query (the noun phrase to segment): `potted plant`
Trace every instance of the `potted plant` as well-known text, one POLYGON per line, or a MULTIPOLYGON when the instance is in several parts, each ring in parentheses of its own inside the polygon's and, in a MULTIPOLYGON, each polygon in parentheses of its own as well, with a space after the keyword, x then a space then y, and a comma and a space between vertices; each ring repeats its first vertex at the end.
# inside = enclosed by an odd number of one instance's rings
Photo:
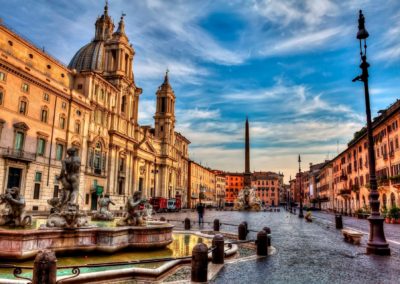
POLYGON ((400 217, 400 208, 395 206, 393 207, 389 210, 390 218, 391 222, 389 223, 395 224, 400 223, 399 221, 400 217))
POLYGON ((386 207, 384 208, 382 208, 381 211, 382 217, 385 218, 385 223, 390 223, 390 219, 389 214, 390 216, 389 212, 386 207))
POLYGON ((358 219, 363 219, 364 213, 364 212, 363 208, 360 208, 355 211, 355 212, 357 216, 358 219))

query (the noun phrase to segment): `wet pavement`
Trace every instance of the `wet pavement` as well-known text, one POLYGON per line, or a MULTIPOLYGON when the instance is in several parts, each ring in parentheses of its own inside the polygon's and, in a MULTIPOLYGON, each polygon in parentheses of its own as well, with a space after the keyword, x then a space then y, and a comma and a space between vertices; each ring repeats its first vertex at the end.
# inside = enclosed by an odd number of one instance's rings
MULTIPOLYGON (((360 247, 344 242, 340 230, 336 230, 333 223, 333 215, 321 213, 315 213, 314 223, 309 223, 281 209, 281 212, 261 212, 257 213, 221 211, 206 211, 205 220, 211 222, 217 217, 223 223, 231 223, 238 224, 243 221, 247 221, 251 230, 258 231, 268 225, 272 231, 272 243, 278 253, 265 259, 227 264, 220 273, 211 283, 400 283, 400 246, 390 242, 392 256, 384 257, 365 254, 367 236, 363 237, 360 247)), ((194 212, 161 214, 168 219, 183 220, 186 216, 195 221, 198 215, 194 212)), ((357 219, 351 220, 344 219, 344 225, 354 227, 359 226, 360 230, 368 233, 368 220, 358 220, 363 222, 357 223, 357 219)), ((387 234, 388 239, 399 239, 400 227, 391 227, 387 234)), ((221 231, 237 231, 235 227, 223 225, 221 231)), ((212 224, 204 224, 205 229, 212 228, 212 224)), ((256 233, 251 232, 248 238, 254 238, 256 233)), ((182 223, 176 223, 180 228, 182 223)))

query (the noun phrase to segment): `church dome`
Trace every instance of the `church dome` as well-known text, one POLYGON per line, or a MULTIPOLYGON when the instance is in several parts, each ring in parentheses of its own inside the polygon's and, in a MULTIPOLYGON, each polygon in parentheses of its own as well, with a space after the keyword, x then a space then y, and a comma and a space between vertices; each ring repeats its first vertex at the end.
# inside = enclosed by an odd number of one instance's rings
POLYGON ((71 69, 75 69, 79 72, 80 71, 88 70, 97 71, 104 71, 105 52, 104 45, 104 41, 100 40, 101 41, 94 41, 84 46, 80 49, 78 51, 73 57, 71 61, 68 66, 71 69))

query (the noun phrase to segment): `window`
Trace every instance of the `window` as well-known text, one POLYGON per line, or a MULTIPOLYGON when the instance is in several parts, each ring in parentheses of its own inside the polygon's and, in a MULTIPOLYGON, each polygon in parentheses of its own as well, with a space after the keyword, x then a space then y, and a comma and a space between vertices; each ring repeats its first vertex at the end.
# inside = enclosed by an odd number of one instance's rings
POLYGON ((64 145, 60 144, 57 144, 56 149, 56 160, 61 161, 63 157, 64 151, 64 145))
POLYGON ((35 175, 35 182, 41 182, 42 180, 42 172, 36 172, 35 175))
POLYGON ((121 103, 121 112, 124 113, 126 112, 126 96, 124 96, 126 95, 122 96, 121 103))
POLYGON ((3 105, 4 99, 4 90, 0 88, 0 105, 3 105))
POLYGON ((42 107, 40 120, 45 123, 47 123, 48 115, 48 110, 45 106, 43 109, 42 107))
POLYGON ((19 107, 19 113, 25 115, 26 115, 27 111, 27 100, 23 98, 23 99, 20 100, 19 107))
POLYGON ((161 99, 161 112, 166 112, 166 99, 167 98, 163 97, 161 99))
POLYGON ((48 93, 44 93, 43 96, 43 100, 47 102, 49 102, 50 98, 48 93))
POLYGON ((58 197, 59 193, 59 185, 55 185, 54 187, 53 196, 54 198, 58 197))
POLYGON ((42 156, 44 156, 45 152, 46 140, 43 138, 39 138, 38 140, 37 151, 37 155, 42 156))
POLYGON ((79 90, 83 89, 83 85, 82 84, 78 84, 77 89, 79 90))
POLYGON ((62 109, 66 109, 67 104, 65 103, 67 102, 62 102, 61 105, 62 109))
POLYGON ((102 166, 102 148, 100 142, 97 142, 94 152, 94 159, 93 164, 95 172, 95 173, 100 174, 101 174, 102 166))
POLYGON ((16 132, 15 141, 15 150, 21 151, 22 149, 23 151, 24 142, 24 138, 25 134, 22 132, 18 131, 16 132))
POLYGON ((100 91, 100 100, 104 100, 104 91, 102 88, 100 91))
POLYGON ((22 83, 22 84, 21 88, 22 92, 27 93, 29 92, 29 85, 26 83, 22 83))
POLYGON ((0 81, 5 81, 6 79, 6 74, 4 72, 0 72, 0 81))
POLYGON ((64 129, 65 127, 65 117, 62 115, 61 114, 59 121, 59 125, 61 129, 64 129))
POLYGON ((75 128, 74 126, 75 133, 79 134, 80 132, 80 122, 78 121, 75 122, 75 128))
POLYGON ((39 199, 40 197, 40 185, 42 184, 38 183, 35 183, 34 188, 33 199, 39 199))

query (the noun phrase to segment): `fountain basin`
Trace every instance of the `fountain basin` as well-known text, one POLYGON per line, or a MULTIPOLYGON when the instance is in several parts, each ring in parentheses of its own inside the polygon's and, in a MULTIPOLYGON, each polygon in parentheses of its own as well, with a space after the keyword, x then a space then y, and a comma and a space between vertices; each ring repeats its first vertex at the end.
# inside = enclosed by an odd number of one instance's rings
POLYGON ((15 259, 25 259, 34 257, 41 249, 50 249, 56 252, 98 251, 112 253, 124 248, 147 249, 157 249, 166 247, 173 241, 172 234, 173 225, 165 223, 163 224, 153 224, 145 226, 107 227, 93 227, 73 229, 45 228, 26 230, 8 230, 0 229, 0 258, 15 259))

